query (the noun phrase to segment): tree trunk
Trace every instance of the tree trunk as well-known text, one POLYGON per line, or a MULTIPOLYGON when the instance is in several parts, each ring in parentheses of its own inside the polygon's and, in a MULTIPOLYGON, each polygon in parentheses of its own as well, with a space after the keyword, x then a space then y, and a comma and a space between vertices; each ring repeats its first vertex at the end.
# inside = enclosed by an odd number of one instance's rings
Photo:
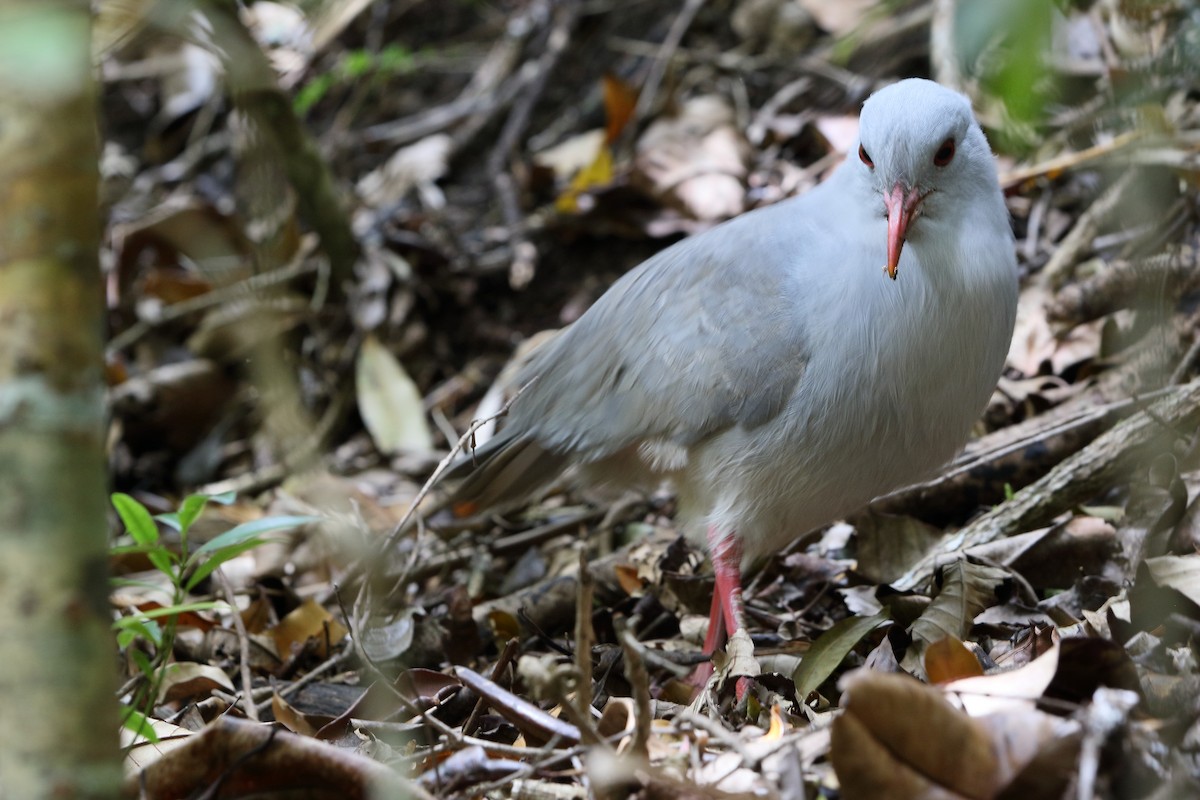
POLYGON ((115 797, 120 777, 114 685, 114 648, 106 602, 106 491, 103 412, 102 285, 98 262, 98 153, 88 0, 0 0, 0 610, 0 707, 5 710, 0 732, 0 794, 18 799, 115 797))

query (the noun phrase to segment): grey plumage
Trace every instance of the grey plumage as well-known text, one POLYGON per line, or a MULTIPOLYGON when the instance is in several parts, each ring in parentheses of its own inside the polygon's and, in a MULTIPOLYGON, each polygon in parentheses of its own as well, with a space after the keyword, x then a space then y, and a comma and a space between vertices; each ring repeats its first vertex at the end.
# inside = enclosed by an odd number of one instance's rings
POLYGON ((1016 310, 1016 272, 1011 235, 989 148, 964 98, 928 81, 904 81, 874 95, 864 106, 860 139, 873 167, 852 156, 822 185, 802 196, 752 212, 669 247, 623 277, 574 324, 537 351, 519 375, 517 386, 533 381, 513 405, 502 431, 451 471, 461 481, 453 499, 488 506, 519 499, 574 464, 585 479, 637 484, 669 478, 678 487, 683 520, 695 534, 707 525, 739 537, 750 560, 900 484, 916 480, 945 462, 964 443, 1003 366, 1016 310), (881 276, 888 233, 883 197, 899 181, 924 199, 907 235, 896 282, 881 276), (932 157, 947 138, 956 142, 957 156, 947 165, 934 165, 932 157))

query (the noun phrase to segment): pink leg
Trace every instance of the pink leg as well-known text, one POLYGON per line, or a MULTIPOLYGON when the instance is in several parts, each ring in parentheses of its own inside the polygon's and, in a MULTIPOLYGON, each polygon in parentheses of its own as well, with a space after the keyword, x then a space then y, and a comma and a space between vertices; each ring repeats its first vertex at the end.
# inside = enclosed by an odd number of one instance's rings
POLYGON ((710 617, 703 652, 708 655, 712 655, 717 649, 724 646, 726 639, 722 608, 719 592, 714 591, 712 603, 710 609, 710 617))
POLYGON ((744 627, 743 621, 744 617, 740 568, 742 557, 740 541, 735 535, 723 536, 717 528, 710 526, 708 530, 708 543, 715 576, 715 601, 718 597, 727 631, 731 634, 744 627))
MULTIPOLYGON (((744 627, 744 615, 740 568, 742 556, 741 544, 736 535, 723 536, 715 526, 709 526, 708 531, 709 550, 714 569, 715 585, 708 630, 703 651, 710 656, 727 641, 726 633, 736 632, 744 627)), ((713 666, 709 663, 698 666, 689 677, 689 683, 702 687, 712 674, 713 666)), ((742 678, 737 681, 736 693, 739 700, 743 698, 751 683, 748 679, 742 678)))
MULTIPOLYGON (((719 592, 714 591, 706 637, 703 648, 704 654, 710 656, 725 644, 726 639, 722 609, 719 592)), ((710 661, 697 665, 688 677, 686 682, 698 689, 702 689, 706 685, 714 670, 713 665, 710 661)))

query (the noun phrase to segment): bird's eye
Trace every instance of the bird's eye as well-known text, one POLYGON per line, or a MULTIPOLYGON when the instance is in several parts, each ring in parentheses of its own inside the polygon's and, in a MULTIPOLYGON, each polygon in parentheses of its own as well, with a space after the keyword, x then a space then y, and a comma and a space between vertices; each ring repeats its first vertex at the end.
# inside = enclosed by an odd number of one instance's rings
POLYGON ((955 155, 955 141, 951 138, 947 138, 941 145, 934 156, 933 161, 936 166, 943 167, 949 164, 955 155))
POLYGON ((874 163, 866 151, 863 145, 860 144, 858 155, 861 161, 870 168, 874 168, 874 163))

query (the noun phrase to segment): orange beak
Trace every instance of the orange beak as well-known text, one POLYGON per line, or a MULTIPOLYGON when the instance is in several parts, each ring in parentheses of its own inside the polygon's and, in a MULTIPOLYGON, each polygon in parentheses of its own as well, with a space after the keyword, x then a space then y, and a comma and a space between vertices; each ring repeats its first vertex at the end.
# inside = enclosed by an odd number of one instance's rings
POLYGON ((886 273, 893 280, 897 279, 898 265, 909 225, 919 212, 919 207, 923 197, 916 188, 905 190, 901 183, 897 183, 886 197, 885 202, 887 212, 888 228, 886 273))

